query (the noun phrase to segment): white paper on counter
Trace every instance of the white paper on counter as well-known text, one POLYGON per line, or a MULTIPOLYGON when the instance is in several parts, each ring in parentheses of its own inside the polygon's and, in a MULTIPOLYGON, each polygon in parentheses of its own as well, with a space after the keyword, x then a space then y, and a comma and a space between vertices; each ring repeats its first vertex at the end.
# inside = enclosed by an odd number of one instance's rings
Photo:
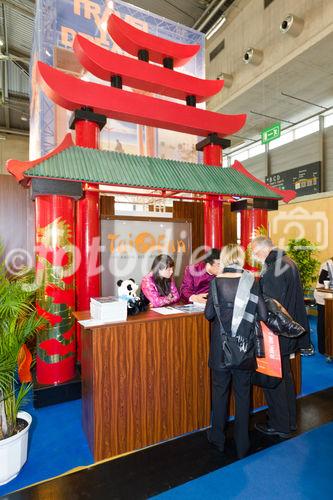
POLYGON ((97 326, 108 324, 110 323, 110 321, 106 321, 93 319, 86 319, 88 320, 84 320, 78 321, 79 324, 87 328, 97 326))
POLYGON ((180 311, 170 306, 164 306, 166 307, 162 307, 152 308, 151 310, 160 314, 165 315, 179 314, 180 311))

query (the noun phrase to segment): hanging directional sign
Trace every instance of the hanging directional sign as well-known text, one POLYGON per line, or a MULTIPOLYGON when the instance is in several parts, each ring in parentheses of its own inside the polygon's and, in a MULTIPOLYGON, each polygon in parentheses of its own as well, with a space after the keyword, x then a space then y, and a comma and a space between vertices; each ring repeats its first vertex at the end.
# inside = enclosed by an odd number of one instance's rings
POLYGON ((266 128, 261 131, 261 140, 262 144, 266 144, 270 142, 275 139, 279 138, 281 134, 281 125, 280 123, 276 123, 270 127, 266 128))
POLYGON ((271 186, 284 190, 289 189, 296 191, 298 197, 300 196, 314 194, 321 191, 321 162, 313 162, 313 163, 300 166, 295 168, 280 172, 270 176, 265 177, 265 182, 271 186))

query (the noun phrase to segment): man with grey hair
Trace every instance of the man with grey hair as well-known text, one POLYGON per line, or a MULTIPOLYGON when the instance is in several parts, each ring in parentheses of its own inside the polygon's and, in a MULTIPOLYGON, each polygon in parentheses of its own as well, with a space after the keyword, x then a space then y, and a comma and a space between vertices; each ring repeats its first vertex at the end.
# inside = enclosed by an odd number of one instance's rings
POLYGON ((264 389, 266 399, 268 406, 268 419, 267 424, 257 424, 256 429, 268 435, 277 435, 283 438, 289 438, 296 429, 296 395, 290 367, 290 355, 301 349, 308 348, 310 344, 309 326, 304 301, 304 294, 297 266, 293 260, 282 250, 275 248, 270 238, 261 236, 254 239, 251 244, 253 257, 263 264, 260 281, 263 294, 276 300, 285 307, 294 320, 303 326, 306 331, 300 338, 290 338, 279 336, 283 377, 281 381, 274 389, 264 389))

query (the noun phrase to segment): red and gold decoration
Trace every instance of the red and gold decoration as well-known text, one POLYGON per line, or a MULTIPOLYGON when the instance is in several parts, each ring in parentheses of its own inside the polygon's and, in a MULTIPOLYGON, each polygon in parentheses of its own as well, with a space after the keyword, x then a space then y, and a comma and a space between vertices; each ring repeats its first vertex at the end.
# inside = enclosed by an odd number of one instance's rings
POLYGON ((73 238, 74 224, 74 201, 71 197, 53 195, 43 196, 36 196, 36 280, 38 285, 37 298, 37 312, 47 320, 47 326, 39 331, 37 342, 37 381, 42 384, 54 384, 64 382, 74 377, 75 373, 76 352, 75 339, 75 326, 72 314, 75 303, 74 260, 74 242, 73 238))

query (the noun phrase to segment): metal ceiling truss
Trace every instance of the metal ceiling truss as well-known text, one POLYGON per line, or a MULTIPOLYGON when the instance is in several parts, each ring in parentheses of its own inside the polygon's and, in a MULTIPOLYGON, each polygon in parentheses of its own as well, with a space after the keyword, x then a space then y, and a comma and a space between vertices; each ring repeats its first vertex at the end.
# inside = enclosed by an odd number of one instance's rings
MULTIPOLYGON (((4 105, 5 128, 8 129, 10 128, 10 120, 9 107, 5 104, 8 104, 8 60, 3 60, 1 63, 1 104, 4 105)), ((3 35, 2 44, 2 50, 4 51, 4 55, 8 57, 8 37, 6 17, 6 10, 4 5, 2 3, 1 7, 2 21, 2 37, 3 35)))
POLYGON ((29 78, 29 69, 30 57, 15 50, 13 50, 9 47, 8 28, 7 14, 10 12, 6 9, 12 9, 30 18, 34 18, 35 8, 33 2, 24 2, 16 0, 0 0, 0 13, 1 17, 0 28, 1 32, 0 36, 1 40, 0 53, 0 69, 1 91, 1 99, 0 104, 3 108, 4 112, 4 120, 1 128, 1 132, 20 134, 27 135, 26 131, 11 128, 11 119, 10 110, 15 111, 23 116, 29 117, 29 100, 28 95, 26 98, 10 94, 9 83, 9 76, 10 64, 15 65, 26 78, 29 78))
POLYGON ((7 6, 11 8, 24 15, 33 19, 35 15, 35 7, 33 3, 31 2, 26 2, 10 0, 0 0, 0 4, 4 5, 2 6, 7 6))

